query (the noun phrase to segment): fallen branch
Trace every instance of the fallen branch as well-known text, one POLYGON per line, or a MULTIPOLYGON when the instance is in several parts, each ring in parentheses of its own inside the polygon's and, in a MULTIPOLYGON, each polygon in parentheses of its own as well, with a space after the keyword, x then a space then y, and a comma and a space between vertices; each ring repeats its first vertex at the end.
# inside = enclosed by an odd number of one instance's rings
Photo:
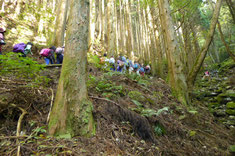
POLYGON ((7 139, 16 139, 23 138, 27 138, 29 136, 0 136, 0 140, 7 139))
MULTIPOLYGON (((21 126, 22 121, 24 116, 25 116, 26 113, 27 115, 27 111, 26 111, 22 108, 15 105, 16 104, 11 104, 11 106, 16 107, 22 111, 22 113, 19 118, 18 120, 17 127, 16 137, 19 137, 20 136, 21 126)), ((18 138, 17 141, 18 146, 17 151, 17 156, 20 156, 20 144, 18 138)))
POLYGON ((47 123, 48 123, 50 118, 50 114, 52 109, 54 97, 54 93, 52 88, 50 88, 51 92, 52 92, 52 96, 51 101, 50 108, 47 119, 47 123))

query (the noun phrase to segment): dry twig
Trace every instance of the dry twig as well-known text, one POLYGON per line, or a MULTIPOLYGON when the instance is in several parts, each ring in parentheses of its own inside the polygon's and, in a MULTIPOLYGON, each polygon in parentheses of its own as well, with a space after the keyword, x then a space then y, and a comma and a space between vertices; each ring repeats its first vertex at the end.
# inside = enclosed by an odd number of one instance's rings
POLYGON ((51 103, 50 108, 47 119, 47 123, 48 123, 50 118, 50 114, 52 109, 54 97, 54 93, 52 88, 50 88, 51 92, 52 92, 51 103))
MULTIPOLYGON (((11 104, 11 106, 16 107, 22 111, 22 113, 19 118, 18 121, 17 125, 17 129, 16 136, 19 137, 20 136, 21 126, 22 121, 24 116, 25 116, 26 113, 27 115, 27 111, 26 111, 22 108, 15 105, 16 104, 11 104)), ((18 146, 17 151, 17 156, 20 156, 20 144, 18 138, 17 141, 18 146)))

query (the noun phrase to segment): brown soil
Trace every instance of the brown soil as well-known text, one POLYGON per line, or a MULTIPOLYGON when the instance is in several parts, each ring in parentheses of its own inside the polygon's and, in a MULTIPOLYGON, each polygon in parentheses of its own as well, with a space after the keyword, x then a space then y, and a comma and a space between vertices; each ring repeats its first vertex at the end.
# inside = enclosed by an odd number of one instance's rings
MULTIPOLYGON (((169 86, 162 80, 157 78, 153 78, 150 85, 146 87, 123 75, 115 75, 106 78, 117 85, 122 85, 125 89, 126 95, 117 95, 109 101, 104 98, 101 92, 97 91, 94 87, 89 88, 89 94, 94 106, 94 110, 93 114, 96 122, 96 134, 93 138, 76 137, 72 139, 61 139, 49 137, 44 130, 48 126, 46 122, 50 107, 52 93, 51 88, 55 94, 59 76, 60 68, 53 68, 44 72, 44 75, 49 75, 52 79, 48 87, 32 88, 26 87, 27 82, 22 80, 14 79, 7 77, 1 77, 0 89, 1 97, 5 96, 5 100, 0 100, 0 155, 16 155, 17 149, 17 138, 9 138, 9 136, 15 136, 17 124, 21 112, 18 107, 25 109, 27 114, 22 121, 22 133, 28 136, 19 138, 21 142, 21 155, 47 155, 45 154, 58 155, 230 155, 228 147, 234 143, 235 132, 214 121, 214 118, 203 104, 198 102, 191 104, 197 109, 198 113, 194 114, 188 112, 185 106, 182 106, 171 94, 169 86), (161 114, 158 116, 144 117, 136 110, 137 106, 130 99, 127 94, 130 91, 139 91, 147 99, 152 99, 142 102, 144 108, 150 108, 156 111, 164 107, 169 107, 169 111, 161 114), (158 136, 154 131, 154 127, 157 123, 165 128, 165 134, 158 136), (152 96, 157 92, 161 92, 163 96, 152 96), (10 105, 14 103, 17 107, 10 105)), ((100 80, 103 74, 97 69, 94 68, 90 74, 98 75, 97 79, 100 80)))

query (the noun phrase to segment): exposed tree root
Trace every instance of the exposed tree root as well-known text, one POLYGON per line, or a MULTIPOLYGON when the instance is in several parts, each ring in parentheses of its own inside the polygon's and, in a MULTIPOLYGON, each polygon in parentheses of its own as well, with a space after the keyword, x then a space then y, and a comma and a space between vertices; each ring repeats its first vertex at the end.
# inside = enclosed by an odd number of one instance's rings
MULTIPOLYGON (((11 106, 16 107, 22 111, 22 113, 19 118, 18 120, 17 127, 16 137, 19 137, 20 136, 21 126, 22 121, 24 116, 25 116, 26 113, 27 115, 27 111, 26 111, 22 108, 15 105, 16 104, 11 104, 11 106)), ((17 141, 18 146, 17 151, 17 156, 20 156, 20 144, 18 138, 17 141)))
POLYGON ((54 93, 52 88, 50 88, 50 89, 52 93, 51 101, 50 108, 47 119, 47 123, 48 123, 50 118, 50 114, 52 109, 54 97, 54 93))
POLYGON ((138 114, 133 111, 121 107, 120 105, 113 101, 103 98, 96 97, 90 96, 90 98, 101 100, 114 104, 115 105, 109 106, 106 108, 107 112, 111 115, 113 119, 116 119, 120 121, 129 121, 132 126, 134 130, 142 139, 154 142, 156 142, 156 140, 154 136, 154 134, 150 125, 147 119, 144 117, 138 114))

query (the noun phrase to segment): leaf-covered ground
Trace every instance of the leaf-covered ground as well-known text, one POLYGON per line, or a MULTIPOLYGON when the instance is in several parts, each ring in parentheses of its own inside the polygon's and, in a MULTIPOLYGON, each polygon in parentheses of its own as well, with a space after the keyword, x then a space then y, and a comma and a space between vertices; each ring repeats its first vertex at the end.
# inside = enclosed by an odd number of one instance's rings
POLYGON ((0 111, 0 155, 16 155, 18 145, 21 145, 20 151, 22 155, 125 155, 228 155, 232 155, 229 148, 234 144, 235 133, 233 129, 216 122, 214 117, 203 103, 199 102, 193 102, 191 107, 186 107, 182 105, 171 95, 171 91, 168 85, 161 79, 156 77, 152 78, 140 78, 133 75, 124 75, 119 73, 107 72, 103 72, 93 67, 89 74, 88 87, 90 100, 93 102, 94 108, 93 114, 96 122, 96 134, 93 138, 76 137, 72 139, 60 139, 47 136, 47 120, 51 102, 55 94, 60 72, 60 68, 47 69, 43 74, 48 76, 52 79, 47 87, 34 88, 26 87, 28 82, 7 77, 0 77, 1 108, 0 111), (21 137, 15 137, 18 119, 22 113, 19 107, 27 111, 27 113, 22 120, 21 137))

